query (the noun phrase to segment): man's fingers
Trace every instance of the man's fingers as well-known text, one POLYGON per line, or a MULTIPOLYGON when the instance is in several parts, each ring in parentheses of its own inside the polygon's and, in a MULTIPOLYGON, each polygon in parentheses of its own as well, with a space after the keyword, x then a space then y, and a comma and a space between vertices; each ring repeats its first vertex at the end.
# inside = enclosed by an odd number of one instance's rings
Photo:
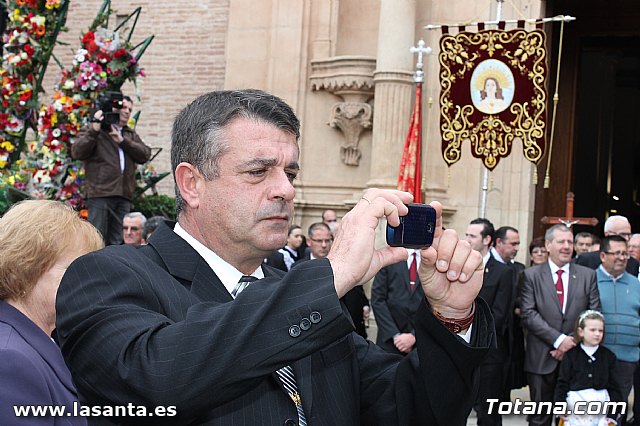
POLYGON ((463 267, 458 279, 460 282, 464 282, 468 281, 475 272, 481 273, 484 268, 483 260, 482 256, 479 252, 475 250, 471 250, 467 259, 463 267))
POLYGON ((382 190, 373 188, 366 191, 357 205, 365 208, 371 206, 375 208, 376 217, 381 218, 382 215, 387 216, 387 220, 391 226, 399 226, 399 216, 406 215, 408 210, 405 204, 411 202, 413 197, 410 193, 394 190, 382 190), (379 210, 382 206, 382 211, 379 210))
POLYGON ((439 238, 442 234, 442 207, 441 203, 437 201, 430 202, 430 206, 434 208, 436 212, 436 219, 435 228, 434 239, 439 238))
POLYGON ((437 253, 437 260, 435 264, 436 267, 439 272, 446 273, 448 269, 458 242, 457 234, 454 230, 448 229, 450 230, 444 230, 438 242, 437 253))

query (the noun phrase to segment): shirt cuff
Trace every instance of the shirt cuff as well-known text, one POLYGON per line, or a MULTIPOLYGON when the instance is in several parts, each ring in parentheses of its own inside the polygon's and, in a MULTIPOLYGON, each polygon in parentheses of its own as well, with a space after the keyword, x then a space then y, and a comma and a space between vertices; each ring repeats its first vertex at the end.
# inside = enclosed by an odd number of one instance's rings
POLYGON ((461 337, 466 343, 470 344, 471 337, 473 325, 471 323, 465 334, 459 333, 456 334, 461 337))
POLYGON ((556 350, 567 336, 566 334, 561 334, 555 341, 553 345, 556 350))

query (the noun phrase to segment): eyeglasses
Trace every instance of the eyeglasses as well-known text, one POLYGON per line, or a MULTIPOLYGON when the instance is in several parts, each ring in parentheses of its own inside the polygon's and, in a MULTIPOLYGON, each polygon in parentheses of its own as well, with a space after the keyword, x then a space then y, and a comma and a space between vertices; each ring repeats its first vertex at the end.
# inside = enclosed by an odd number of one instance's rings
POLYGON ((619 252, 604 252, 605 254, 612 255, 616 257, 624 259, 628 259, 630 256, 631 255, 627 252, 623 252, 617 251, 619 252))
POLYGON ((316 239, 310 238, 310 240, 319 244, 327 244, 327 245, 332 243, 333 241, 333 239, 316 239))
POLYGON ((126 232, 130 231, 132 232, 136 232, 140 230, 140 227, 136 226, 123 226, 123 231, 126 232))

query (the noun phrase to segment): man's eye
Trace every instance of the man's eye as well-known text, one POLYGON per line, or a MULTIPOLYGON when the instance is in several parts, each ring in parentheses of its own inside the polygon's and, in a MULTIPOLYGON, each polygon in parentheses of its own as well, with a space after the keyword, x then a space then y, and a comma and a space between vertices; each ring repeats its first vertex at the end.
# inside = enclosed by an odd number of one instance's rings
POLYGON ((258 177, 263 176, 266 172, 266 170, 264 169, 259 169, 257 170, 252 170, 248 172, 250 175, 258 177))
POLYGON ((286 172, 287 176, 290 182, 293 182, 297 177, 297 172, 286 172))

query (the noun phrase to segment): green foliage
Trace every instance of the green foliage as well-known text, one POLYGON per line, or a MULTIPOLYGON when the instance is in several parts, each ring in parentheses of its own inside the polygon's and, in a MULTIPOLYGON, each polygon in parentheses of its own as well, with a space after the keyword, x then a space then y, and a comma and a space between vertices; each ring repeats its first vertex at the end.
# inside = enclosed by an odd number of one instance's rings
POLYGON ((163 216, 168 219, 175 220, 175 198, 165 195, 148 195, 146 196, 136 198, 133 202, 132 211, 138 211, 144 214, 148 218, 155 216, 163 216))

